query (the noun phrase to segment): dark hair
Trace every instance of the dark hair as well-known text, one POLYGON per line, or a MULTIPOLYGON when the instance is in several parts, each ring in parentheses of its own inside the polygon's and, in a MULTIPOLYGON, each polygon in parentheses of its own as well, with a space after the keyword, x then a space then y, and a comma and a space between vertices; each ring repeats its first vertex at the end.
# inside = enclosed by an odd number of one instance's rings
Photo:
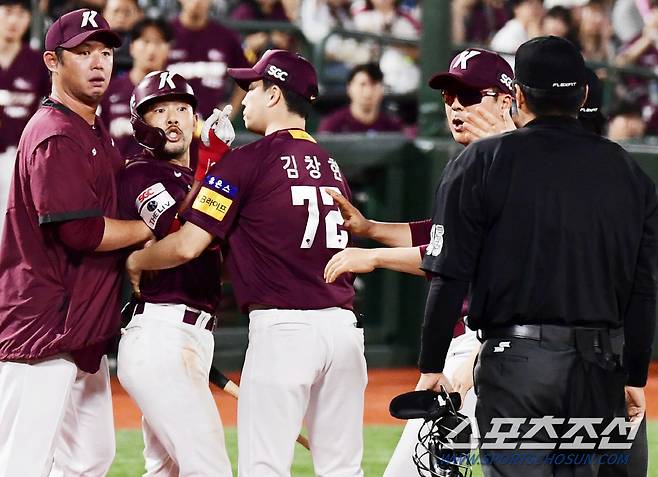
POLYGON ((623 116, 636 116, 642 117, 642 107, 640 104, 626 100, 623 100, 616 104, 615 104, 610 113, 610 117, 623 116))
MULTIPOLYGON (((365 3, 365 9, 368 10, 373 10, 374 8, 374 6, 371 0, 366 0, 365 3)), ((395 0, 394 5, 395 3, 396 9, 401 4, 401 0, 395 0)))
POLYGON ((296 114, 306 119, 310 114, 312 109, 312 105, 306 98, 271 81, 263 78, 263 87, 265 91, 274 85, 278 86, 281 90, 288 109, 292 113, 296 114))
POLYGON ((31 13, 32 13, 31 6, 31 2, 28 0, 0 0, 0 6, 19 6, 31 13))
POLYGON ((167 43, 171 42, 173 35, 171 28, 163 19, 157 18, 143 18, 134 25, 130 33, 131 42, 139 39, 147 28, 152 27, 158 30, 167 43))
POLYGON ((544 18, 549 18, 547 17, 554 18, 560 20, 566 24, 570 29, 573 25, 573 20, 572 15, 570 10, 562 6, 557 5, 551 8, 545 13, 544 18))
POLYGON ((367 74, 370 79, 375 82, 382 82, 384 77, 383 73, 377 63, 366 63, 355 66, 349 73, 347 79, 347 83, 350 83, 357 74, 361 72, 367 74))
POLYGON ((562 115, 576 116, 580 113, 580 108, 585 98, 586 89, 584 86, 575 88, 569 91, 565 91, 555 92, 551 90, 533 88, 517 83, 520 87, 529 109, 533 113, 537 116, 562 115))

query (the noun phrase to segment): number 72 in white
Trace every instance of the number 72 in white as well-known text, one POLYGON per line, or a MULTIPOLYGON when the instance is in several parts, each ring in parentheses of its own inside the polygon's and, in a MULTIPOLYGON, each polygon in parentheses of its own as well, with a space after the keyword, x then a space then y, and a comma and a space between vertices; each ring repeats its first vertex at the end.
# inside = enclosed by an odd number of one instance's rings
MULTIPOLYGON (((339 193, 341 191, 336 187, 295 186, 291 186, 292 204, 301 206, 308 201, 308 217, 303 237, 300 248, 311 248, 313 244, 317 231, 319 223, 319 213, 318 190, 323 205, 328 206, 334 205, 334 200, 327 192, 329 189, 339 193)), ((325 215, 326 247, 332 249, 343 249, 347 246, 348 240, 348 233, 344 230, 338 230, 338 225, 342 225, 344 220, 339 210, 331 210, 325 215)))

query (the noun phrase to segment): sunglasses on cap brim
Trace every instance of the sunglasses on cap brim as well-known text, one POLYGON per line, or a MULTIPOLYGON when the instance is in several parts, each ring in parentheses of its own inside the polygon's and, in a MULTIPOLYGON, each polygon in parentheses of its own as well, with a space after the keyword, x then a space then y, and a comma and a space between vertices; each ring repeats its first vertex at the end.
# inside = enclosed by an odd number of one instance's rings
POLYGON ((463 89, 458 91, 442 90, 441 94, 446 105, 450 106, 454 103, 455 99, 458 99, 460 104, 465 107, 466 107, 481 103, 484 97, 497 97, 500 93, 488 90, 484 91, 463 89))

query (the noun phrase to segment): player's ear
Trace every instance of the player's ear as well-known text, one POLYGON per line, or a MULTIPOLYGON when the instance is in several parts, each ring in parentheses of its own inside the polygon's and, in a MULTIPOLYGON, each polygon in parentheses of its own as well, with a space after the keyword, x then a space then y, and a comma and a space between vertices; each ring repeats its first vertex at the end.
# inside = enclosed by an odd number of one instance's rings
POLYGON ((512 96, 508 94, 502 94, 502 92, 499 96, 499 104, 502 110, 505 111, 509 111, 511 108, 514 100, 512 96))
POLYGON ((282 98, 282 93, 280 87, 276 85, 272 85, 267 92, 268 96, 267 105, 269 107, 275 106, 282 98))
POLYGON ((47 68, 51 73, 55 71, 56 71, 58 63, 59 63, 56 53, 53 51, 45 51, 43 54, 43 60, 47 68))

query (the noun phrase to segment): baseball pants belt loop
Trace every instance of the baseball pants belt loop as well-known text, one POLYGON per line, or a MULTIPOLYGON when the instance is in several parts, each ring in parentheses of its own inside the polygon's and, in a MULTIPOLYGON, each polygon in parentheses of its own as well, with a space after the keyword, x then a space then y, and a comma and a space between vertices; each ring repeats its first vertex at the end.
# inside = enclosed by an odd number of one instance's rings
POLYGON ((183 322, 191 325, 204 328, 207 330, 212 332, 215 328, 215 320, 214 316, 210 315, 204 317, 200 311, 187 308, 186 309, 183 316, 183 322), (198 321, 201 320, 201 323, 198 321))
POLYGON ((162 314, 166 311, 166 316, 180 319, 183 323, 210 331, 214 331, 216 324, 216 318, 210 314, 194 308, 183 305, 162 304, 143 302, 139 302, 136 306, 133 316, 144 315, 146 308, 157 307, 162 314))

